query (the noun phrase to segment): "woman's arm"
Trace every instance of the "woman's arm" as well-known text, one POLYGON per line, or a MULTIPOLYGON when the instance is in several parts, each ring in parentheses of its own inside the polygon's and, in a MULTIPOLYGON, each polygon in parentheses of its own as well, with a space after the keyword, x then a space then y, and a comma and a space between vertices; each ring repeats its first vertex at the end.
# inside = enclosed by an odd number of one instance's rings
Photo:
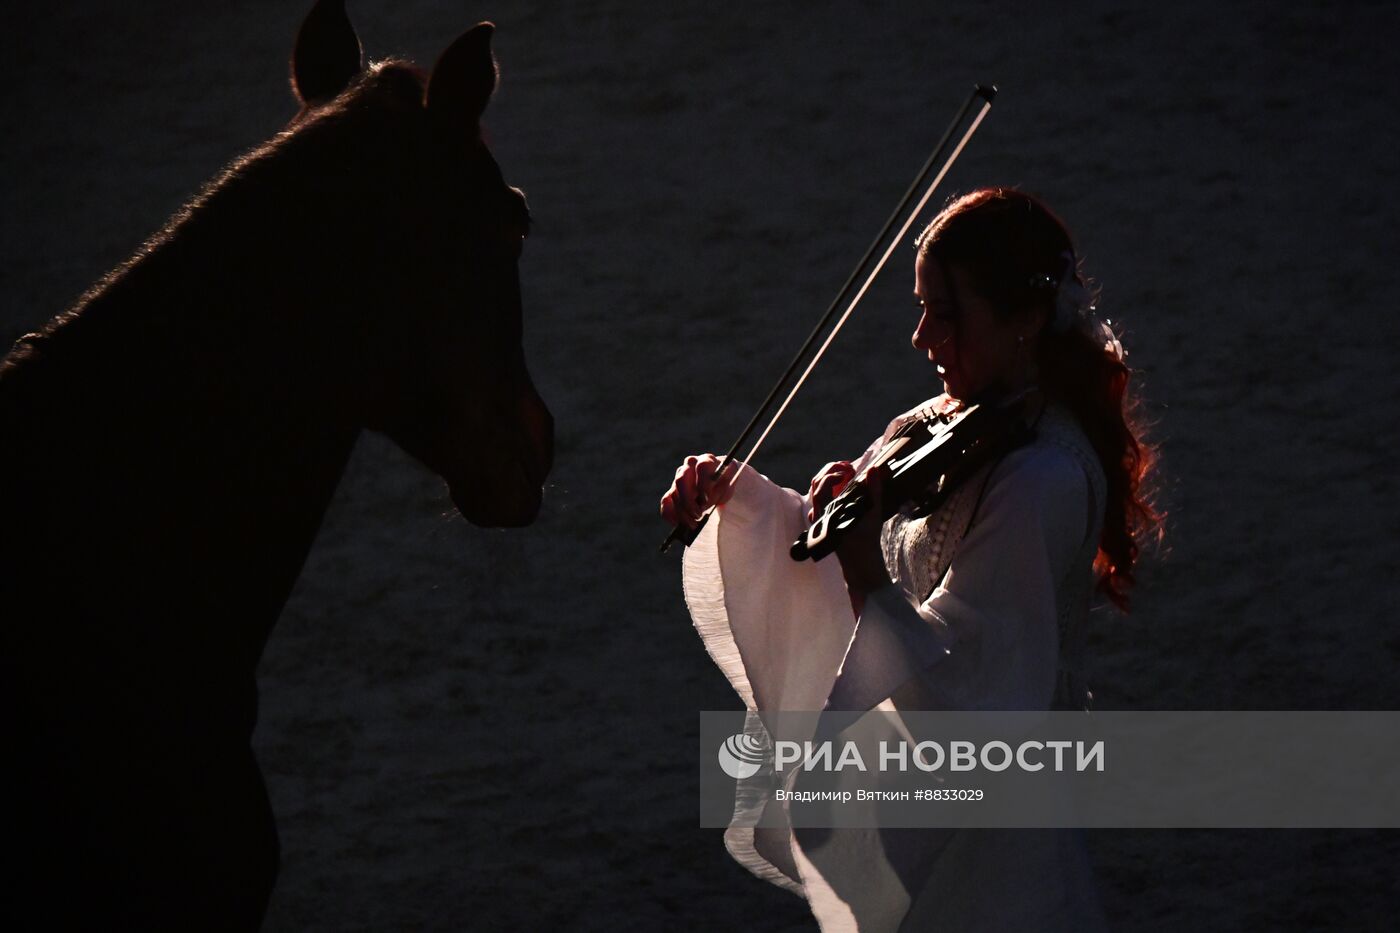
POLYGON ((1088 532, 1089 485, 1081 467, 1069 453, 1047 445, 1013 451, 992 473, 971 527, 959 546, 942 584, 917 606, 888 581, 866 591, 859 628, 832 698, 832 708, 870 709, 911 678, 922 676, 937 664, 941 670, 927 676, 952 705, 996 709, 1045 709, 1052 699, 1058 658, 1057 587, 1069 572, 1088 532))

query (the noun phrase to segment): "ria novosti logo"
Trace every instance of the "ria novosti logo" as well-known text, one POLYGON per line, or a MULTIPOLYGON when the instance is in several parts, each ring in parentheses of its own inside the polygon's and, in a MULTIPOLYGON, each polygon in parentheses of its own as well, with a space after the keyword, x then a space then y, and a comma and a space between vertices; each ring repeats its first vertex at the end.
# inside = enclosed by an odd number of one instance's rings
POLYGON ((737 780, 750 778, 760 770, 767 756, 765 745, 757 737, 744 733, 737 733, 726 739, 721 745, 718 752, 718 761, 725 774, 737 780))

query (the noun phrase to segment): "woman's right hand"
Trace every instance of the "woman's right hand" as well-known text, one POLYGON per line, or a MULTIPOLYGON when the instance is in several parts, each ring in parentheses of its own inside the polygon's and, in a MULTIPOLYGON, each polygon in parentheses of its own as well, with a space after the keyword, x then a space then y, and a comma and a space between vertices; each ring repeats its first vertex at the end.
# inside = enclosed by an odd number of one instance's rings
POLYGON ((849 461, 830 462, 818 472, 811 481, 809 493, 813 505, 808 514, 808 521, 812 522, 845 487, 855 475, 853 464, 849 461))
POLYGON ((737 465, 731 463, 722 480, 718 473, 722 459, 713 454, 707 453, 688 457, 676 471, 673 484, 660 500, 660 513, 663 519, 673 526, 683 524, 688 528, 694 528, 707 508, 713 505, 722 505, 732 496, 733 488, 729 481, 737 465))

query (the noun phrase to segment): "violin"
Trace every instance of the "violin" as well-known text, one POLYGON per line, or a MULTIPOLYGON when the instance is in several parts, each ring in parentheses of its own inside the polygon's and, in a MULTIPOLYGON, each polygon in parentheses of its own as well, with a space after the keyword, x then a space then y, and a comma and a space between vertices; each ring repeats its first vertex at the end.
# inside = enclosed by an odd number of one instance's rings
MULTIPOLYGON (((723 476, 730 465, 738 462, 738 470, 730 475, 730 483, 747 467, 888 260, 989 111, 996 94, 995 85, 976 85, 895 209, 775 385, 723 459, 716 475, 723 476), (738 459, 740 449, 752 436, 787 388, 786 395, 744 458, 738 459), (935 176, 915 203, 916 196, 931 174, 935 176), (879 259, 871 264, 881 245, 887 243, 879 259), (901 217, 905 218, 891 239, 890 234, 901 217)), ((912 448, 908 446, 916 436, 906 439, 899 449, 908 449, 908 455, 890 454, 902 466, 901 477, 917 462, 950 444, 949 450, 971 451, 977 445, 963 442, 993 418, 990 408, 977 408, 987 413, 974 417, 970 407, 951 420, 932 419, 927 423, 932 433, 935 420, 939 421, 938 436, 948 435, 938 443, 931 432, 912 448), (954 424, 967 424, 954 432, 954 424)), ((677 539, 690 546, 715 510, 711 504, 692 528, 678 523, 659 547, 664 553, 677 539)), ((825 541, 860 518, 858 512, 847 522, 844 511, 836 524, 827 519, 816 532, 809 528, 808 535, 822 554, 829 553, 825 541)), ((841 508, 860 509, 858 489, 851 488, 841 508)), ((929 474, 924 479, 943 481, 943 473, 929 474)), ((929 465, 947 463, 941 453, 929 465)))
POLYGON ((881 449, 860 476, 850 481, 793 543, 789 552, 793 560, 820 560, 837 549, 842 538, 874 505, 867 478, 873 471, 882 470, 882 521, 911 506, 912 515, 928 515, 979 469, 1034 439, 1034 428, 1026 421, 1029 391, 1004 402, 988 399, 943 413, 920 413, 900 427, 881 449))

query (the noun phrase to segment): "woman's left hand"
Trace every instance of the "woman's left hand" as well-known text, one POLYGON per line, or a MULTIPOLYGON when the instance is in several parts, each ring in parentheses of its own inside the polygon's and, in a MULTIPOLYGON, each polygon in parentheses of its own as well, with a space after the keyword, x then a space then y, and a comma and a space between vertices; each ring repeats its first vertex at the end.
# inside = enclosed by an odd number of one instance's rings
POLYGON ((892 582, 886 567, 880 540, 883 510, 881 482, 883 478, 882 468, 870 471, 864 482, 872 498, 872 506, 855 526, 846 532, 836 550, 848 588, 854 596, 862 597, 869 592, 892 582))

